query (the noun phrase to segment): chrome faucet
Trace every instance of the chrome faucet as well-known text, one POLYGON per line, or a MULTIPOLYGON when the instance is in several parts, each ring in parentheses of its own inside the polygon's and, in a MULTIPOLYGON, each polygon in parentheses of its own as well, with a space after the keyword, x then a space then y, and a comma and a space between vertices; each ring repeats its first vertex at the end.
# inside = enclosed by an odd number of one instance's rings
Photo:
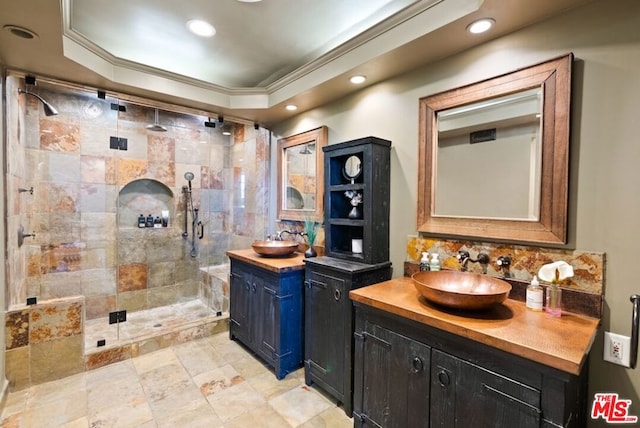
POLYGON ((511 257, 507 255, 507 256, 502 255, 497 258, 497 259, 496 263, 498 267, 498 270, 503 272, 504 277, 507 278, 511 276, 509 268, 510 268, 511 262, 511 257))
POLYGON ((469 252, 464 250, 460 250, 456 256, 459 261, 461 265, 461 271, 466 271, 468 270, 467 266, 468 262, 479 263, 482 267, 482 273, 486 274, 488 265, 490 260, 489 256, 485 253, 479 253, 476 259, 471 259, 469 252))
POLYGON ((274 240, 281 241, 283 240, 282 234, 286 233, 290 235, 291 236, 300 235, 300 232, 296 231, 283 230, 281 231, 277 231, 275 236, 274 240))

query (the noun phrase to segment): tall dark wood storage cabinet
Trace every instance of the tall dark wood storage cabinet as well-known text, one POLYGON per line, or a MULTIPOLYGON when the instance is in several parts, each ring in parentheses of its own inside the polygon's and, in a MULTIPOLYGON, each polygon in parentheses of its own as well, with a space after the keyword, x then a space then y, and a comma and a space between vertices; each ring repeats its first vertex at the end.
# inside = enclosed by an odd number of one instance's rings
POLYGON ((353 405, 353 352, 354 310, 348 295, 351 290, 390 279, 392 272, 389 256, 390 142, 379 138, 369 137, 324 147, 325 197, 325 256, 305 259, 305 381, 307 385, 316 384, 342 403, 346 413, 351 417, 353 405))

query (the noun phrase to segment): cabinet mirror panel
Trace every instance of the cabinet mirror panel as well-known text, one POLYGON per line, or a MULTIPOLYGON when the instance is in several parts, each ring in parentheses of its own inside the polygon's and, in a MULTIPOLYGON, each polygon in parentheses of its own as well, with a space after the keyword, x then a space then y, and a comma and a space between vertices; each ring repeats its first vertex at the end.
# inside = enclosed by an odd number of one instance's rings
POLYGON ((327 130, 325 126, 278 140, 278 219, 303 220, 307 217, 319 219, 323 218, 323 194, 324 190, 323 157, 322 147, 327 144, 327 130))
POLYGON ((566 243, 569 132, 571 69, 573 55, 565 56, 474 84, 420 99, 418 231, 432 234, 554 244, 566 243))

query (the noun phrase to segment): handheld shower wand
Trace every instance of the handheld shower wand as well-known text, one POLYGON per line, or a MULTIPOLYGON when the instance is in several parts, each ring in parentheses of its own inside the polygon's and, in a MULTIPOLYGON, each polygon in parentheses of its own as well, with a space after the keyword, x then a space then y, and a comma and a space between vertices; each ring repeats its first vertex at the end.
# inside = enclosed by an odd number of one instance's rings
POLYGON ((197 257, 196 238, 196 229, 200 227, 198 239, 203 239, 203 226, 201 221, 199 221, 198 214, 198 208, 193 207, 192 192, 192 181, 195 177, 194 173, 190 172, 185 172, 184 177, 188 182, 188 186, 183 186, 182 190, 185 195, 185 209, 184 230, 182 235, 185 240, 189 236, 188 227, 188 219, 189 211, 191 211, 192 219, 192 230, 191 253, 190 252, 191 257, 197 257))
POLYGON ((184 175, 184 177, 188 182, 188 188, 190 192, 192 188, 192 186, 191 182, 195 177, 194 173, 190 172, 186 172, 184 175))

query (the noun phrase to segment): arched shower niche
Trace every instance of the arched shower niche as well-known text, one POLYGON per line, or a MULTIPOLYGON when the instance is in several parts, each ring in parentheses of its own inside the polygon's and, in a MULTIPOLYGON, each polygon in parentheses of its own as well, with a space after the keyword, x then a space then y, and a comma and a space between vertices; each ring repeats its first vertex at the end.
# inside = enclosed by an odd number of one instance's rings
POLYGON ((174 195, 171 189, 164 184, 156 180, 150 179, 137 179, 125 185, 120 191, 118 197, 118 210, 117 214, 118 228, 138 227, 138 217, 142 214, 145 218, 151 214, 155 220, 156 217, 162 217, 162 212, 165 211, 169 213, 169 221, 168 225, 172 225, 175 213, 174 206, 174 195))

